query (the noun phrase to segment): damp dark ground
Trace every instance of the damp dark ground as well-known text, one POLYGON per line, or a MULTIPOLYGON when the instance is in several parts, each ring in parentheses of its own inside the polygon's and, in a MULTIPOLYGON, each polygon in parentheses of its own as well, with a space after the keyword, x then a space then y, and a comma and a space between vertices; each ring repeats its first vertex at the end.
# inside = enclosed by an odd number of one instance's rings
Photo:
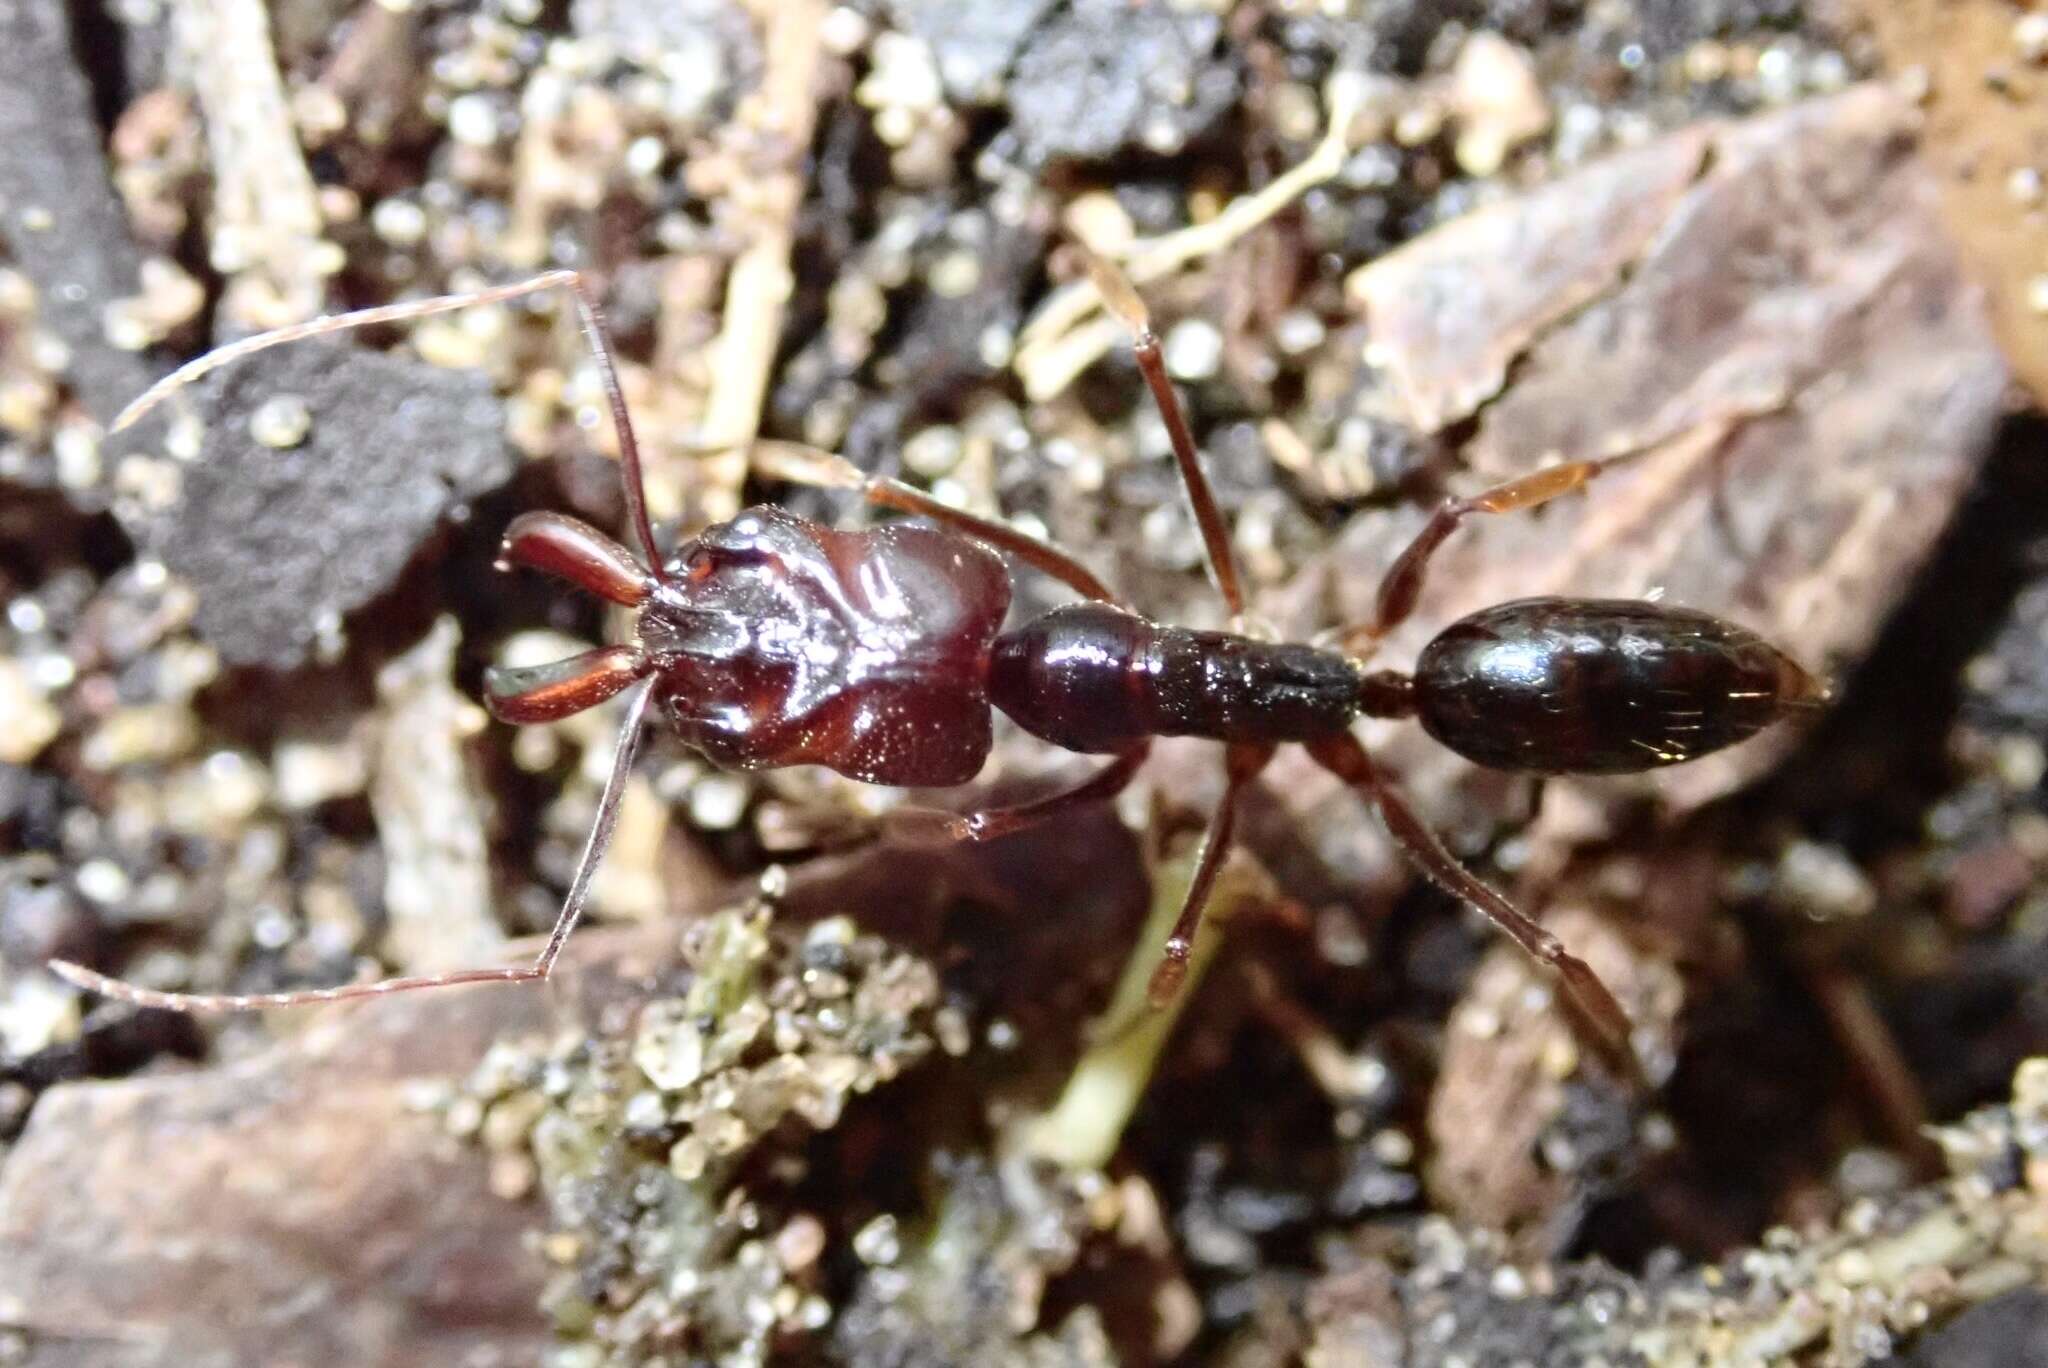
MULTIPOLYGON (((2028 394, 2041 278, 1981 256, 1949 197, 1949 110, 2025 144, 2048 37, 1999 5, 1959 5, 1954 34, 1994 34, 1980 82, 1943 86, 1945 52, 1902 52, 1893 21, 1820 0, 1311 2, 627 0, 69 6, 20 0, 0 16, 0 1364, 1436 1364, 2021 1363, 2048 1331, 2048 574, 2048 426, 2028 394), (1365 618, 1378 577, 1433 504, 1563 457, 1632 454, 1584 496, 1461 531, 1381 664, 1402 667, 1444 621, 1524 593, 1657 595, 1751 625, 1834 682, 1826 712, 1646 783, 1504 780, 1450 760, 1409 727, 1363 731, 1463 858, 1580 949, 1631 1012, 1650 1084, 1631 1088, 1584 1048, 1542 977, 1476 918, 1412 878, 1353 795, 1291 758, 1252 797, 1217 899, 1229 923, 1177 1019, 1096 1028, 1145 972, 1222 776, 1213 747, 1168 743, 1124 800, 984 847, 917 848, 887 836, 898 795, 812 769, 729 775, 651 734, 587 920, 554 984, 403 996, 318 1012, 197 1018, 81 995, 40 967, 61 957, 165 991, 262 993, 519 958, 551 924, 605 782, 617 711, 515 730, 479 708, 484 669, 559 658, 630 627, 559 584, 492 568, 504 526, 536 508, 623 528, 616 445, 590 356, 559 293, 270 350, 200 380, 118 435, 114 415, 177 362, 269 326, 575 267, 604 301, 662 535, 677 542, 757 501, 849 526, 874 518, 852 495, 793 485, 753 438, 814 446, 1063 544, 1147 613, 1222 625, 1161 423, 1067 244, 1120 260, 1152 307, 1263 625, 1301 637, 1365 618)), ((1000 724, 990 765, 970 789, 914 796, 961 810, 1073 783, 1086 765, 1000 724)), ((2013 241, 2039 243, 2043 171, 1996 165, 2013 241)), ((1019 568, 1013 622, 1065 596, 1019 568)))

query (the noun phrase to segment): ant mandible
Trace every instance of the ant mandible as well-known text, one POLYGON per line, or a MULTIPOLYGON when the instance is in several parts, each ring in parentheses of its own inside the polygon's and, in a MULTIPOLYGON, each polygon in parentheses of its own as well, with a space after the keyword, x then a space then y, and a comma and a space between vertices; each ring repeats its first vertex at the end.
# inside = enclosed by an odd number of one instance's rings
MULTIPOLYGON (((402 321, 564 287, 573 297, 613 414, 633 550, 560 513, 524 513, 507 527, 498 566, 538 569, 638 613, 635 638, 541 667, 489 670, 485 701, 496 718, 516 725, 561 719, 634 688, 595 821, 549 937, 534 963, 269 994, 217 995, 152 991, 61 960, 50 967, 76 986, 138 1005, 199 1013, 289 1007, 437 987, 546 980, 577 919, 612 832, 649 708, 657 702, 682 740, 719 766, 743 770, 816 763, 863 782, 911 788, 968 783, 991 751, 993 708, 1055 746, 1115 757, 1078 787, 1021 806, 932 819, 952 838, 987 839, 1114 795, 1132 780, 1156 736, 1199 736, 1225 743, 1226 784, 1151 988, 1155 1005, 1176 993, 1244 791, 1282 743, 1296 742, 1373 806, 1399 848, 1434 883, 1477 908, 1561 980, 1569 1002, 1609 1056, 1634 1074, 1628 1017, 1594 971, 1551 933, 1459 864, 1350 729, 1359 717, 1414 718, 1441 744, 1485 767, 1542 774, 1639 773, 1728 747, 1827 694, 1816 678, 1750 631, 1700 612, 1637 600, 1531 598, 1484 608, 1447 627, 1424 648, 1413 674, 1364 668, 1375 645, 1414 611, 1432 555, 1469 515, 1528 509, 1587 484, 1621 458, 1567 461, 1440 506, 1383 577, 1372 620, 1335 637, 1339 650, 1157 623, 1132 611, 1086 567, 1054 546, 812 449, 767 443, 780 477, 859 493, 872 503, 928 518, 844 533, 765 505, 708 528, 662 562, 647 511, 639 454, 598 305, 576 271, 553 271, 516 284, 335 315, 245 339, 200 357, 153 386, 116 419, 116 432, 197 376, 268 346, 361 326, 402 321), (1064 583, 1082 599, 1004 632, 1012 587, 998 550, 1064 583)), ((1141 299, 1120 274, 1090 258, 1102 297, 1134 334, 1138 365, 1161 415, 1203 539, 1212 578, 1235 624, 1243 622, 1244 594, 1227 533, 1141 299)))

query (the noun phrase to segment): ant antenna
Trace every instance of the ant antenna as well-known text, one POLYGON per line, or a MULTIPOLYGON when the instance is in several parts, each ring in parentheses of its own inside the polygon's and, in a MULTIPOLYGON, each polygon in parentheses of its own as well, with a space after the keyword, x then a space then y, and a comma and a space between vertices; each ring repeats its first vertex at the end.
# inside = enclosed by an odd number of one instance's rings
POLYGON ((640 454, 600 307, 580 272, 564 269, 546 272, 524 281, 483 289, 329 315, 248 337, 212 350, 163 377, 123 409, 109 429, 111 435, 128 428, 172 394, 217 369, 271 347, 366 326, 406 321, 519 298, 551 288, 566 288, 575 300, 582 330, 593 354, 615 426, 629 523, 648 566, 659 577, 662 564, 647 510, 640 454))
MULTIPOLYGON (((165 992, 114 979, 68 960, 49 961, 51 971, 76 987, 137 1006, 197 1013, 215 1013, 304 1006, 456 985, 540 981, 547 979, 587 900, 590 885, 611 841, 654 691, 651 682, 641 685, 628 705, 598 810, 558 916, 540 953, 530 966, 463 970, 437 975, 408 976, 327 988, 244 995, 165 992)), ((650 573, 658 579, 663 573, 646 506, 641 460, 600 308, 577 271, 557 269, 523 281, 476 291, 329 315, 237 341, 195 358, 151 386, 116 417, 111 433, 129 427, 174 392, 214 370, 269 347, 364 326, 404 321, 517 298, 555 287, 566 287, 575 299, 584 336, 592 348, 614 421, 629 519, 650 573)))
POLYGON ((112 978, 70 961, 51 960, 49 970, 78 988, 137 1006, 193 1013, 220 1013, 296 1007, 382 996, 422 989, 472 984, 542 981, 547 979, 587 900, 588 891, 616 826, 624 789, 637 753, 653 688, 643 684, 629 705, 597 814, 558 916, 539 955, 530 966, 460 970, 446 974, 400 977, 328 988, 245 995, 203 994, 159 991, 112 978))

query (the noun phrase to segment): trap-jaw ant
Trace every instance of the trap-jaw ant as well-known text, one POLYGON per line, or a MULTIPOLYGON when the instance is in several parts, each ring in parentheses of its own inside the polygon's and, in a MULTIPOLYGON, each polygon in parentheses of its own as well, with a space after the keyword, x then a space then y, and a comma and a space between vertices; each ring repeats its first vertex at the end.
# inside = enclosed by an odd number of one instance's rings
MULTIPOLYGON (((1613 1058, 1632 1066, 1628 1017, 1592 970, 1550 933, 1458 863, 1349 728, 1359 717, 1414 717, 1441 743, 1483 766, 1544 774, 1612 774, 1679 764, 1725 747, 1826 696, 1817 679, 1750 631, 1702 613, 1640 600, 1541 598, 1506 603, 1465 616, 1430 641, 1412 674, 1364 668, 1375 645, 1414 611, 1432 555, 1468 516, 1528 509, 1587 484, 1616 461, 1569 461, 1440 506, 1382 579, 1373 620, 1337 636, 1338 649, 1160 624, 1134 612, 1084 566, 1053 546, 812 449, 763 442, 756 460, 779 477, 842 489, 929 520, 845 533, 766 506, 706 529, 662 562, 647 512, 637 446, 598 307, 577 273, 557 270, 513 285, 327 317, 237 342, 197 359, 152 387, 117 420, 116 431, 197 375, 277 343, 566 288, 574 299, 613 412, 633 549, 559 513, 526 513, 506 529, 499 566, 538 569, 638 613, 634 638, 543 667, 491 670, 485 700, 498 719, 521 724, 562 718, 634 688, 596 820, 550 936, 534 963, 269 994, 207 995, 151 991, 64 961, 50 967, 75 985, 139 1005, 197 1012, 287 1007, 459 984, 545 980, 576 920, 610 836, 649 708, 657 704, 680 738, 718 765, 745 770, 814 763, 877 785, 936 787, 971 781, 991 750, 993 709, 1056 746, 1115 757, 1080 786, 1025 805, 958 816, 924 812, 917 824, 956 838, 986 839, 1113 795, 1130 782, 1157 736, 1199 736, 1225 743, 1227 782, 1151 990, 1162 1003, 1180 987, 1195 932, 1231 837, 1238 798, 1282 743, 1296 742, 1370 802, 1405 855, 1432 881, 1477 908, 1561 979, 1568 1000, 1613 1058), (1067 584, 1082 600, 1004 632, 1011 587, 999 550, 1067 584)), ((1164 420, 1217 586, 1234 622, 1242 622, 1244 596, 1228 537, 1141 300, 1115 271, 1092 261, 1103 297, 1135 335, 1138 365, 1164 420)))

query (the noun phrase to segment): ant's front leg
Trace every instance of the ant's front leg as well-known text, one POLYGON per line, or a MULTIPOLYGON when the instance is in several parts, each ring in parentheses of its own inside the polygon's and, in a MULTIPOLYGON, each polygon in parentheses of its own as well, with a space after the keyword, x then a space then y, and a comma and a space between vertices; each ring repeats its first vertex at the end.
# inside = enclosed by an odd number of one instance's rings
POLYGON ((1384 637, 1411 616, 1421 593, 1430 559, 1467 517, 1478 513, 1495 514, 1532 509, 1582 487, 1613 466, 1641 453, 1629 452, 1608 459, 1564 462, 1497 485, 1470 497, 1445 499, 1385 573, 1380 584, 1373 621, 1345 629, 1336 636, 1337 648, 1356 657, 1369 657, 1384 637))

